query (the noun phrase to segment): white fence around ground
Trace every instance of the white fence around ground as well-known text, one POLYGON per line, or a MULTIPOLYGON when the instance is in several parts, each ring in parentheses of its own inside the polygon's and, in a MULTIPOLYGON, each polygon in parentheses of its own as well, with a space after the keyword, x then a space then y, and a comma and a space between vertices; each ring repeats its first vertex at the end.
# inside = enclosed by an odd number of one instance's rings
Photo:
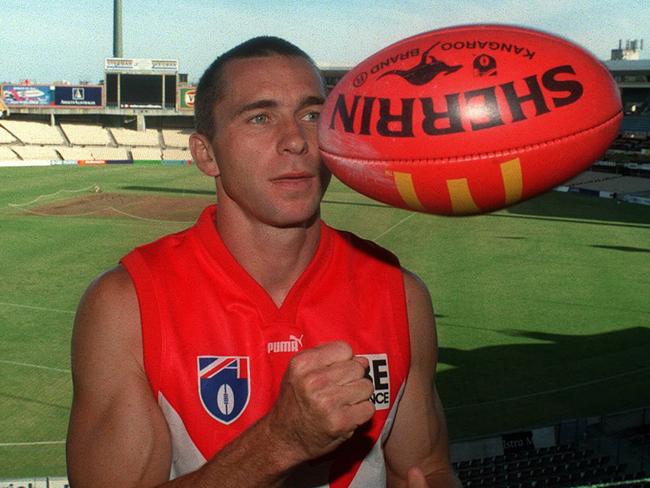
POLYGON ((35 478, 13 479, 8 479, 0 480, 0 488, 70 488, 67 478, 61 477, 50 477, 48 478, 35 478))

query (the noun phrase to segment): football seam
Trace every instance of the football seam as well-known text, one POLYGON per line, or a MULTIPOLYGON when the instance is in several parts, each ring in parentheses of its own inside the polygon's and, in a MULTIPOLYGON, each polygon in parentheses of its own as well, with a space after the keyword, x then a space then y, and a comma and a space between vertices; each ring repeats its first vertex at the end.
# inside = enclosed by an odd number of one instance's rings
POLYGON ((357 161, 372 164, 379 164, 391 162, 410 163, 452 163, 473 161, 483 159, 490 159, 494 158, 507 157, 513 154, 533 150, 551 145, 560 143, 578 136, 598 129, 609 124, 615 119, 622 115, 622 109, 615 114, 604 121, 594 126, 553 139, 517 147, 495 151, 458 156, 448 157, 424 158, 398 158, 386 159, 350 157, 339 155, 328 151, 319 146, 319 150, 325 155, 349 161, 357 161))

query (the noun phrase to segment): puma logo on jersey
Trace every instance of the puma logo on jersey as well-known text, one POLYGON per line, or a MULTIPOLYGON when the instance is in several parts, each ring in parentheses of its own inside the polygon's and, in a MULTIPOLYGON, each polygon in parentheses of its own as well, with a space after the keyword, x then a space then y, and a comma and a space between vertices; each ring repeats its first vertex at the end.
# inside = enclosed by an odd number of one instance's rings
POLYGON ((289 336, 289 340, 283 341, 274 341, 267 343, 267 353, 294 352, 298 352, 302 347, 302 340, 304 335, 297 337, 291 333, 289 336))

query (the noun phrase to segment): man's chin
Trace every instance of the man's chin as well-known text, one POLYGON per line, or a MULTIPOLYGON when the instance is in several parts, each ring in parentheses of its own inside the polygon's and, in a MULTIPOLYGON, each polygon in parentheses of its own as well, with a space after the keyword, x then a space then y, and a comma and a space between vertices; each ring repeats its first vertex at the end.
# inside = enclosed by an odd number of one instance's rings
POLYGON ((314 225, 318 221, 320 217, 320 213, 318 211, 317 213, 305 218, 287 219, 282 220, 277 222, 276 226, 280 228, 284 228, 288 229, 293 228, 308 228, 314 225))
POLYGON ((299 210, 291 209, 283 210, 279 209, 274 218, 271 219, 273 225, 279 228, 308 228, 316 224, 320 217, 320 206, 318 205, 314 206, 310 204, 309 208, 304 208, 299 210))

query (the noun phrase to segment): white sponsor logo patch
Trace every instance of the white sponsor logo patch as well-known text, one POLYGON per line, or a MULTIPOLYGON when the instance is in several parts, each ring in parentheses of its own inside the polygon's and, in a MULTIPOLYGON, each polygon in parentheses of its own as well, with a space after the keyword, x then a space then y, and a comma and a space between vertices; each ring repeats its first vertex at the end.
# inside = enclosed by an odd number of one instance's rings
POLYGON ((369 363, 368 377, 373 382, 374 390, 370 400, 374 405, 376 410, 382 410, 390 408, 390 378, 387 354, 383 353, 381 354, 364 354, 358 355, 368 359, 369 363))

